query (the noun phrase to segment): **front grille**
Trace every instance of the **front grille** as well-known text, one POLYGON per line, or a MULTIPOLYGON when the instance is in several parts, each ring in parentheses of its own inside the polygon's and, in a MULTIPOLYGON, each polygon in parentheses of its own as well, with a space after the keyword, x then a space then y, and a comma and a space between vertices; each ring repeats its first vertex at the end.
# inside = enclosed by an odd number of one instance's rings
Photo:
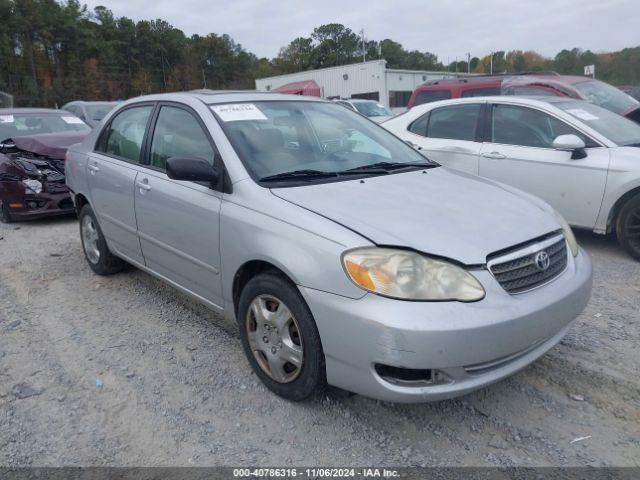
POLYGON ((535 241, 489 259, 488 264, 489 270, 504 289, 511 294, 521 293, 535 288, 547 283, 562 273, 567 265, 567 247, 563 235, 555 235, 550 238, 535 241), (544 260, 545 253, 549 262, 544 260))

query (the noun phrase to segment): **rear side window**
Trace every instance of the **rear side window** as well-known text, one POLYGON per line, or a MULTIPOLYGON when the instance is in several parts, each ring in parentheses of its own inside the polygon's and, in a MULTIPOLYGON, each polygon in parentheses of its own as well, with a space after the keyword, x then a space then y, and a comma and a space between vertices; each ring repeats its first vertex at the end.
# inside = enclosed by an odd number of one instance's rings
POLYGON ((440 90, 427 90, 421 91, 417 93, 414 105, 418 105, 432 102, 442 100, 451 99, 451 92, 448 90, 440 90))
POLYGON ((410 125, 408 129, 411 132, 418 135, 425 136, 427 135, 427 129, 429 118, 429 113, 428 113, 413 121, 410 125))
POLYGON ((427 136, 431 138, 438 138, 471 141, 475 141, 476 134, 476 130, 480 114, 481 104, 469 104, 444 107, 436 109, 431 112, 427 130, 427 136))
POLYGON ((152 106, 142 106, 138 107, 129 108, 117 114, 102 133, 96 147, 96 151, 115 156, 134 162, 140 163, 142 144, 147 124, 153 108, 152 106))
POLYGON ((469 89, 463 90, 461 96, 464 98, 469 97, 492 96, 501 94, 501 89, 497 87, 493 88, 490 87, 486 88, 481 88, 469 89))
POLYGON ((152 140, 150 154, 150 165, 164 171, 167 159, 173 157, 196 158, 207 160, 212 166, 214 162, 214 151, 208 138, 196 118, 189 112, 183 109, 169 106, 162 106, 157 119, 152 140))

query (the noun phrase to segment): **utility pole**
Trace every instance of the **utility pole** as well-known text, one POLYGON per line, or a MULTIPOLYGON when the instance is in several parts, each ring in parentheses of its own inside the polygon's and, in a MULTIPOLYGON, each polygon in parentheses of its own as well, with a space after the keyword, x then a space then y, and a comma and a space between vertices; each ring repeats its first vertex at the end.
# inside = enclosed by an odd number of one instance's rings
POLYGON ((467 73, 470 74, 470 52, 468 52, 467 55, 467 73))
POLYGON ((493 75, 493 56, 494 52, 491 52, 490 63, 490 74, 493 75))
POLYGON ((364 28, 363 30, 362 28, 360 32, 361 36, 362 50, 363 60, 363 64, 366 60, 365 39, 364 28))
POLYGON ((203 84, 203 88, 205 89, 207 88, 205 72, 204 67, 202 67, 202 72, 203 84))

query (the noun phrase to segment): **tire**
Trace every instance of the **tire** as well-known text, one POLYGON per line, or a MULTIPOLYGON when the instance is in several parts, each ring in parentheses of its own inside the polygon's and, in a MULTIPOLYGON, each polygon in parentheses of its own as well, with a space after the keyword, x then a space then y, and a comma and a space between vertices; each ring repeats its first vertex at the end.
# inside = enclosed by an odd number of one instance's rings
POLYGON ((620 243, 627 252, 635 259, 640 261, 640 195, 637 195, 626 202, 618 215, 616 225, 616 234, 620 243))
POLYGON ((241 340, 248 360, 256 374, 271 391, 290 401, 301 401, 323 392, 326 386, 325 361, 319 334, 313 317, 307 305, 294 284, 284 277, 276 273, 267 272, 259 274, 250 280, 241 292, 238 309, 238 320, 241 340))
POLYGON ((0 222, 5 223, 11 223, 13 220, 11 216, 7 206, 1 201, 0 202, 0 222))
POLYGON ((112 254, 108 248, 103 234, 94 213, 89 204, 87 204, 80 210, 79 219, 80 236, 85 257, 91 269, 98 275, 108 275, 116 273, 122 270, 125 265, 124 261, 112 254))

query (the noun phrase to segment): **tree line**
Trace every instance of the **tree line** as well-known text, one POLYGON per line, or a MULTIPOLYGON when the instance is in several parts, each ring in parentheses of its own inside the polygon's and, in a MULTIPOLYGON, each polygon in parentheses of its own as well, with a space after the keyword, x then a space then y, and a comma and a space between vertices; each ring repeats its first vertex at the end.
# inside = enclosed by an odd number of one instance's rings
POLYGON ((485 56, 443 63, 436 55, 427 51, 409 50, 390 38, 379 41, 362 39, 359 34, 342 24, 327 24, 315 28, 308 37, 298 37, 281 49, 275 59, 259 58, 226 34, 187 35, 164 20, 143 20, 136 22, 126 17, 117 17, 106 7, 97 7, 91 11, 77 0, 0 0, 0 46, 0 90, 12 94, 17 106, 59 106, 71 100, 120 99, 150 93, 203 88, 222 89, 253 89, 255 78, 376 59, 385 59, 389 68, 483 73, 496 72, 545 71, 582 75, 584 65, 595 64, 598 78, 614 84, 640 84, 640 47, 627 48, 618 52, 598 54, 576 48, 559 52, 554 58, 547 58, 533 51, 501 51, 485 56))

